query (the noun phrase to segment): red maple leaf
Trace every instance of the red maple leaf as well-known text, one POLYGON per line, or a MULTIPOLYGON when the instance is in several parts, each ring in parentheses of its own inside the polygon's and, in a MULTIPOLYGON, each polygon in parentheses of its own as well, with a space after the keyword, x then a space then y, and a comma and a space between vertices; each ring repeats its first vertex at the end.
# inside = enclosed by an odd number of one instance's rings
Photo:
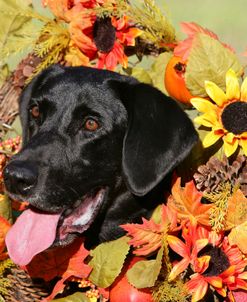
POLYGON ((72 244, 65 247, 60 247, 49 250, 41 253, 34 257, 30 264, 25 267, 25 269, 31 277, 38 278, 42 278, 46 281, 49 281, 56 277, 62 277, 56 284, 50 296, 44 299, 43 302, 48 301, 54 298, 58 293, 62 292, 65 286, 65 281, 72 277, 83 278, 87 278, 91 272, 91 268, 83 262, 85 258, 89 255, 89 251, 84 248, 83 240, 84 239, 80 238, 76 240, 72 244))
POLYGON ((136 248, 134 254, 141 256, 142 255, 148 255, 161 247, 163 237, 165 233, 173 231, 178 230, 177 223, 176 213, 172 212, 167 206, 163 204, 161 210, 161 223, 155 223, 152 219, 148 220, 142 217, 142 224, 134 224, 134 223, 122 225, 121 226, 126 232, 127 230, 127 235, 133 237, 129 242, 132 246, 136 248))

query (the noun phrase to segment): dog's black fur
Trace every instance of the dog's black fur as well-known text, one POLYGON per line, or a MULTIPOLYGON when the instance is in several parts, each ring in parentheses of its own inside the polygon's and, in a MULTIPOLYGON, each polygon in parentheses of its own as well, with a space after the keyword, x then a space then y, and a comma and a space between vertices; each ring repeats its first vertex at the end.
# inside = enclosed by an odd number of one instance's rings
POLYGON ((94 238, 95 242, 113 240, 124 233, 118 226, 123 223, 140 221, 140 216, 149 217, 155 206, 163 201, 163 186, 161 181, 186 157, 197 140, 197 135, 190 120, 177 104, 157 90, 130 77, 122 76, 112 72, 83 67, 67 68, 56 65, 49 68, 36 77, 27 87, 21 96, 20 113, 23 129, 23 148, 12 160, 4 171, 5 183, 10 195, 16 198, 29 201, 32 206, 44 211, 58 213, 70 207, 74 202, 93 189, 101 187, 107 188, 107 193, 96 218, 89 228, 87 238, 94 238), (95 131, 85 130, 85 122, 89 117, 97 121, 100 127, 95 131), (36 119, 31 116, 30 109, 35 105, 39 106, 40 116, 36 119))

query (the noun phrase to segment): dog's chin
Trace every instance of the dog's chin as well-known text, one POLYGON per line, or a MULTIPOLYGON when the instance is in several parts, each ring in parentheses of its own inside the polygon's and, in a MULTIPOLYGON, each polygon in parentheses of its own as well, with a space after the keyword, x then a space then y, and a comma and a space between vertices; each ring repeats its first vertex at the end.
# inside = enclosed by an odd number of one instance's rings
POLYGON ((104 187, 99 188, 95 189, 89 193, 85 194, 82 198, 77 200, 72 207, 65 210, 62 214, 58 222, 56 238, 52 246, 52 247, 59 246, 64 246, 69 244, 80 234, 84 233, 91 225, 94 221, 99 212, 102 205, 106 197, 108 189, 104 187))

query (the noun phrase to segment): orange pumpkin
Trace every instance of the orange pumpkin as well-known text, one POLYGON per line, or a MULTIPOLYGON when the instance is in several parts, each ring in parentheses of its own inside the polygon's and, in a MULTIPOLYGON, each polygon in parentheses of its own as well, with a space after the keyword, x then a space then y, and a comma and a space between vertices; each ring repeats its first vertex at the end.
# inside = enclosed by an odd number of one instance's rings
POLYGON ((186 62, 182 60, 183 59, 177 56, 173 56, 168 63, 166 67, 165 76, 165 85, 166 89, 170 96, 176 100, 185 104, 191 105, 189 100, 193 97, 189 91, 186 86, 185 80, 186 62))

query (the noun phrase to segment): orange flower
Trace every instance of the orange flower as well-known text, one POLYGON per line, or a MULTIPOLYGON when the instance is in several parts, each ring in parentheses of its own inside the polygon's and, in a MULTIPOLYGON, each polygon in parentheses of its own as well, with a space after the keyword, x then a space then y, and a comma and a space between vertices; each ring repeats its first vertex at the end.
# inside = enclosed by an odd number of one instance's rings
POLYGON ((65 59, 69 66, 77 66, 88 65, 89 61, 88 57, 83 54, 80 50, 80 49, 75 46, 71 46, 65 56, 65 59))
POLYGON ((169 280, 173 280, 181 273, 191 264, 194 271, 200 271, 207 268, 210 260, 210 256, 206 256, 198 257, 198 253, 205 247, 210 243, 209 232, 205 229, 204 231, 200 230, 204 227, 194 225, 190 223, 183 226, 182 232, 182 236, 185 241, 182 240, 172 235, 168 235, 167 240, 170 248, 183 258, 183 259, 175 264, 172 269, 169 275, 169 280))
POLYGON ((227 296, 225 292, 222 288, 222 280, 221 278, 216 276, 208 277, 202 275, 198 273, 196 273, 191 276, 191 280, 186 283, 186 287, 188 291, 188 292, 192 294, 191 302, 196 302, 202 299, 206 294, 209 286, 211 285, 217 292, 223 296, 227 296))
POLYGON ((104 3, 104 0, 42 0, 42 2, 43 6, 48 7, 53 13, 57 18, 67 21, 72 20, 68 17, 70 17, 70 12, 75 9, 78 12, 84 8, 91 8, 95 7, 95 5, 104 3))
MULTIPOLYGON (((71 45, 73 45, 74 49, 69 50, 70 55, 65 58, 70 65, 78 65, 81 61, 81 65, 89 65, 89 61, 97 60, 90 65, 96 65, 96 67, 101 69, 105 67, 110 70, 114 70, 119 63, 125 68, 127 67, 128 59, 125 53, 125 46, 135 46, 135 38, 139 36, 142 31, 136 28, 131 24, 126 16, 119 19, 112 17, 105 17, 103 18, 97 17, 92 8, 102 5, 107 0, 93 0, 89 1, 85 0, 43 0, 43 4, 49 7, 57 18, 63 20, 69 24, 69 31, 71 38, 71 45), (80 60, 75 60, 74 54, 75 54, 75 47, 79 49, 82 53, 80 60), (88 60, 82 57, 82 56, 86 56, 88 60)), ((113 3, 117 6, 117 1, 113 3)))
POLYGON ((222 244, 222 249, 228 258, 230 265, 230 267, 224 272, 220 275, 223 280, 223 282, 227 287, 230 290, 242 289, 247 290, 247 271, 245 271, 245 267, 247 266, 247 259, 245 259, 239 248, 236 246, 232 246, 230 245, 227 237, 225 237, 222 244))
POLYGON ((247 290, 247 273, 245 269, 247 262, 240 250, 235 246, 231 246, 228 241, 228 237, 225 237, 219 247, 212 247, 208 250, 208 254, 211 254, 212 262, 204 263, 201 270, 198 271, 190 277, 191 279, 186 284, 187 291, 192 294, 192 302, 196 302, 200 300, 204 297, 207 292, 209 286, 213 287, 221 296, 226 297, 228 294, 228 301, 234 302, 234 296, 232 293, 232 291, 240 289, 247 290))
POLYGON ((94 28, 94 40, 98 50, 98 62, 97 67, 102 69, 105 65, 107 70, 114 70, 118 63, 122 65, 125 69, 128 63, 128 59, 124 51, 125 46, 135 46, 135 38, 141 34, 141 30, 138 29, 131 26, 126 15, 124 17, 120 19, 112 18, 112 20, 106 18, 104 19, 97 19, 94 28), (101 29, 105 27, 105 32, 101 29), (97 26, 97 22, 99 23, 97 26))

